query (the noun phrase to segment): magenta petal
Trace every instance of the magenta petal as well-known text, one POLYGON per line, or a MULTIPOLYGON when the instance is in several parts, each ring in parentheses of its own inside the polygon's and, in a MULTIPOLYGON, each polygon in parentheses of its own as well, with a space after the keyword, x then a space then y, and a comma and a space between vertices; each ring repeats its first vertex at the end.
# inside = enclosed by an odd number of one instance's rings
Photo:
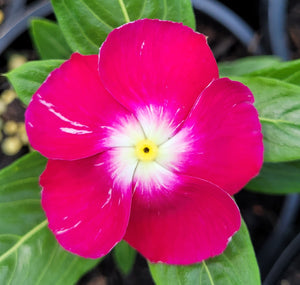
POLYGON ((191 129, 193 136, 192 146, 189 151, 184 154, 187 161, 181 169, 185 174, 202 178, 209 181, 213 182, 232 195, 241 189, 252 178, 258 174, 263 162, 263 146, 261 128, 257 112, 253 105, 254 99, 252 93, 247 87, 240 83, 224 78, 213 82, 204 90, 188 118, 183 125, 183 129, 191 129))
POLYGON ((143 19, 122 26, 112 31, 100 49, 99 66, 100 75, 104 85, 114 97, 131 111, 137 113, 142 105, 159 106, 169 112, 174 121, 175 125, 179 124, 183 118, 185 118, 197 97, 201 92, 214 78, 218 78, 218 70, 215 60, 204 35, 195 32, 191 29, 178 23, 157 20, 143 19))
POLYGON ((111 180, 111 176, 105 167, 107 159, 106 153, 81 160, 71 161, 49 160, 46 170, 41 176, 40 183, 43 188, 42 193, 42 204, 49 222, 49 226, 60 244, 67 250, 84 257, 91 258, 98 258, 108 253, 114 246, 118 242, 123 238, 127 227, 130 212, 131 198, 131 182, 126 187, 123 183, 122 188, 111 180))
POLYGON ((235 203, 228 194, 216 186, 203 180, 189 177, 175 176, 170 172, 168 175, 168 181, 173 180, 173 186, 161 186, 159 190, 155 189, 146 195, 142 193, 147 189, 140 186, 137 187, 133 196, 132 209, 128 228, 124 239, 148 259, 152 262, 164 262, 170 264, 184 265, 199 262, 205 259, 221 254, 225 249, 232 236, 240 228, 240 213, 235 203))
POLYGON ((70 60, 66 61, 61 67, 53 71, 34 95, 30 104, 26 112, 26 127, 31 145, 45 156, 54 159, 77 159, 86 157, 98 153, 104 149, 102 139, 106 138, 105 126, 111 126, 111 121, 120 115, 123 116, 128 113, 107 92, 103 87, 97 70, 98 66, 98 57, 95 55, 87 56, 83 56, 79 54, 73 54, 70 60))

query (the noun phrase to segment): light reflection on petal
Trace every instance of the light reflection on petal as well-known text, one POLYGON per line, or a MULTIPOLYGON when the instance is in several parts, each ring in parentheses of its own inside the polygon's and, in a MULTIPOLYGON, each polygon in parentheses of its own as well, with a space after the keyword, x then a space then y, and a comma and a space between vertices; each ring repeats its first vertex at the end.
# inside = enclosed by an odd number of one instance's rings
POLYGON ((62 127, 61 129, 60 127, 60 130, 66 133, 74 134, 77 135, 81 135, 85 134, 92 133, 92 131, 84 130, 77 130, 73 128, 62 127))
POLYGON ((75 122, 67 118, 60 113, 54 110, 55 106, 51 103, 47 102, 41 98, 40 94, 37 94, 38 98, 40 98, 39 101, 40 103, 48 108, 48 110, 60 119, 64 121, 69 123, 74 126, 87 128, 89 127, 78 122, 75 122))

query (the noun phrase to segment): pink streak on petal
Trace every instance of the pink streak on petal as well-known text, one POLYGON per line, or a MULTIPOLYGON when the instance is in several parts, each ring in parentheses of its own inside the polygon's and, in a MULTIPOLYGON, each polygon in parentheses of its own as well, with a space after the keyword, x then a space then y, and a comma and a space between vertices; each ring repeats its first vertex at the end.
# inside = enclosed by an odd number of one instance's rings
POLYGON ((110 126, 115 117, 124 115, 129 113, 115 101, 103 87, 97 71, 97 65, 98 59, 96 55, 87 56, 83 56, 79 54, 73 54, 70 60, 66 61, 61 67, 53 71, 34 95, 30 104, 26 112, 26 127, 31 145, 45 156, 54 159, 66 159, 70 160, 82 158, 98 153, 104 149, 102 141, 106 136, 105 126, 110 126))
POLYGON ((139 106, 144 105, 160 106, 172 112, 172 117, 176 115, 175 125, 179 124, 185 118, 197 97, 201 92, 213 79, 218 78, 218 70, 215 60, 204 35, 195 32, 182 24, 166 21, 143 19, 124 25, 110 33, 100 50, 99 65, 99 72, 104 85, 111 94, 120 102, 135 114, 139 111, 139 106))
POLYGON ((133 196, 131 216, 126 234, 124 238, 127 242, 152 262, 164 262, 170 264, 184 265, 199 262, 205 259, 221 254, 225 249, 230 239, 240 226, 240 213, 235 203, 228 194, 216 186, 203 180, 190 177, 177 176, 167 171, 169 180, 173 186, 168 185, 166 189, 162 184, 160 191, 153 191, 147 195, 142 194, 148 189, 141 184, 136 188, 133 196))
POLYGON ((60 244, 67 250, 84 257, 89 258, 98 258, 108 253, 114 246, 118 242, 123 238, 127 227, 130 212, 131 198, 131 183, 123 183, 122 186, 113 182, 106 166, 108 156, 105 152, 104 154, 80 160, 72 161, 49 160, 46 170, 41 176, 40 183, 43 188, 42 193, 42 205, 46 213, 49 222, 49 226, 60 244))
POLYGON ((203 91, 190 114, 179 133, 184 130, 190 130, 190 140, 193 141, 190 149, 183 154, 186 161, 180 171, 188 175, 199 177, 212 182, 220 187, 232 195, 238 191, 248 183, 248 181, 258 174, 263 162, 263 146, 261 128, 257 112, 253 105, 254 99, 252 93, 247 87, 240 83, 224 78, 213 82, 203 91))

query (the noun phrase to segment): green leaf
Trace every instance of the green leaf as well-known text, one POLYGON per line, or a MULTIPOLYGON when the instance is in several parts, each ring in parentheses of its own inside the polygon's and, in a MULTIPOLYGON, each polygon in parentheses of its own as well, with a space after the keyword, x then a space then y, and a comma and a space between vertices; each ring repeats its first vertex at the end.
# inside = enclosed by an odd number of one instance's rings
MULTIPOLYGON (((181 22, 185 25, 190 27, 195 30, 196 28, 195 18, 193 9, 190 0, 181 0, 177 1, 171 0, 164 0, 165 4, 165 12, 162 18, 158 18, 163 20, 168 20, 176 22, 181 22)), ((148 18, 147 14, 142 18, 148 18)), ((150 17, 153 18, 157 18, 159 17, 155 16, 150 17)))
POLYGON ((128 22, 143 18, 155 18, 180 22, 195 28, 195 20, 190 0, 155 0, 151 1, 147 0, 104 0, 100 1, 96 0, 52 0, 52 4, 60 27, 69 45, 73 51, 77 51, 83 54, 97 54, 101 45, 106 38, 109 32, 115 28, 128 22))
POLYGON ((270 78, 254 77, 237 77, 239 78, 234 78, 248 86, 254 94, 255 100, 255 106, 258 111, 260 120, 262 124, 262 128, 264 139, 264 162, 282 162, 296 160, 300 159, 300 87, 292 84, 286 83, 282 81, 270 78))
POLYGON ((259 272, 255 256, 246 225, 243 222, 241 228, 238 233, 233 236, 232 240, 223 254, 214 258, 205 261, 201 263, 188 266, 172 266, 160 263, 154 264, 148 262, 151 273, 156 285, 225 285, 239 285, 243 284, 252 285, 261 285, 259 272))
POLYGON ((256 76, 273 78, 292 83, 298 85, 300 85, 300 58, 299 60, 295 60, 286 62, 283 62, 279 64, 276 64, 268 68, 263 69, 253 72, 248 76, 256 76))
POLYGON ((297 161, 288 162, 282 163, 264 163, 259 175, 250 181, 246 186, 247 189, 258 192, 262 193, 271 194, 279 194, 300 193, 300 160, 297 161))
POLYGON ((65 59, 69 58, 72 52, 65 39, 61 31, 59 26, 54 22, 44 19, 36 19, 31 21, 31 37, 35 46, 36 46, 38 52, 41 58, 45 60, 50 59, 65 59))
POLYGON ((129 244, 124 241, 119 242, 113 251, 113 257, 116 264, 119 269, 123 274, 128 275, 131 271, 133 267, 136 257, 136 252, 129 244))
POLYGON ((40 86, 47 77, 50 72, 61 65, 65 61, 61 60, 43 60, 45 61, 39 60, 41 61, 32 61, 24 64, 18 68, 13 70, 6 74, 10 82, 13 86, 17 94, 23 103, 27 105, 30 101, 32 96, 40 86))
POLYGON ((34 152, 23 157, 11 165, 0 171, 0 280, 0 284, 7 284, 14 285, 25 284, 62 285, 75 284, 83 273, 95 266, 97 260, 87 260, 71 254, 62 249, 56 241, 53 235, 48 229, 46 220, 40 204, 40 188, 38 184, 38 179, 46 164, 46 159, 37 153, 34 152))
POLYGON ((220 77, 237 76, 243 75, 246 74, 262 69, 272 66, 277 66, 281 59, 273 56, 254 56, 252 57, 247 57, 239 59, 234 61, 228 62, 224 62, 218 63, 220 77))
POLYGON ((300 86, 300 70, 296 71, 294 73, 287 77, 285 79, 286 82, 300 86))

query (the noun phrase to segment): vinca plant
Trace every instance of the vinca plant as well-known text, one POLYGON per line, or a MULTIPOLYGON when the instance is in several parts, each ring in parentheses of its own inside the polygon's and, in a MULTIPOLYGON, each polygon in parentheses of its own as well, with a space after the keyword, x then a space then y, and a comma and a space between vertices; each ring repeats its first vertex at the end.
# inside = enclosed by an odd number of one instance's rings
POLYGON ((288 194, 299 190, 300 180, 296 174, 299 168, 300 150, 300 61, 282 62, 275 58, 255 57, 218 65, 207 42, 207 37, 195 29, 195 19, 190 0, 51 0, 57 21, 34 19, 31 23, 31 36, 41 59, 29 62, 5 75, 26 107, 25 124, 30 144, 34 150, 0 171, 0 284, 76 284, 80 277, 98 264, 108 254, 112 254, 121 272, 128 274, 132 268, 137 252, 146 259, 155 285, 200 284, 205 285, 238 284, 261 285, 259 270, 249 234, 233 195, 244 189, 271 194, 288 194))

